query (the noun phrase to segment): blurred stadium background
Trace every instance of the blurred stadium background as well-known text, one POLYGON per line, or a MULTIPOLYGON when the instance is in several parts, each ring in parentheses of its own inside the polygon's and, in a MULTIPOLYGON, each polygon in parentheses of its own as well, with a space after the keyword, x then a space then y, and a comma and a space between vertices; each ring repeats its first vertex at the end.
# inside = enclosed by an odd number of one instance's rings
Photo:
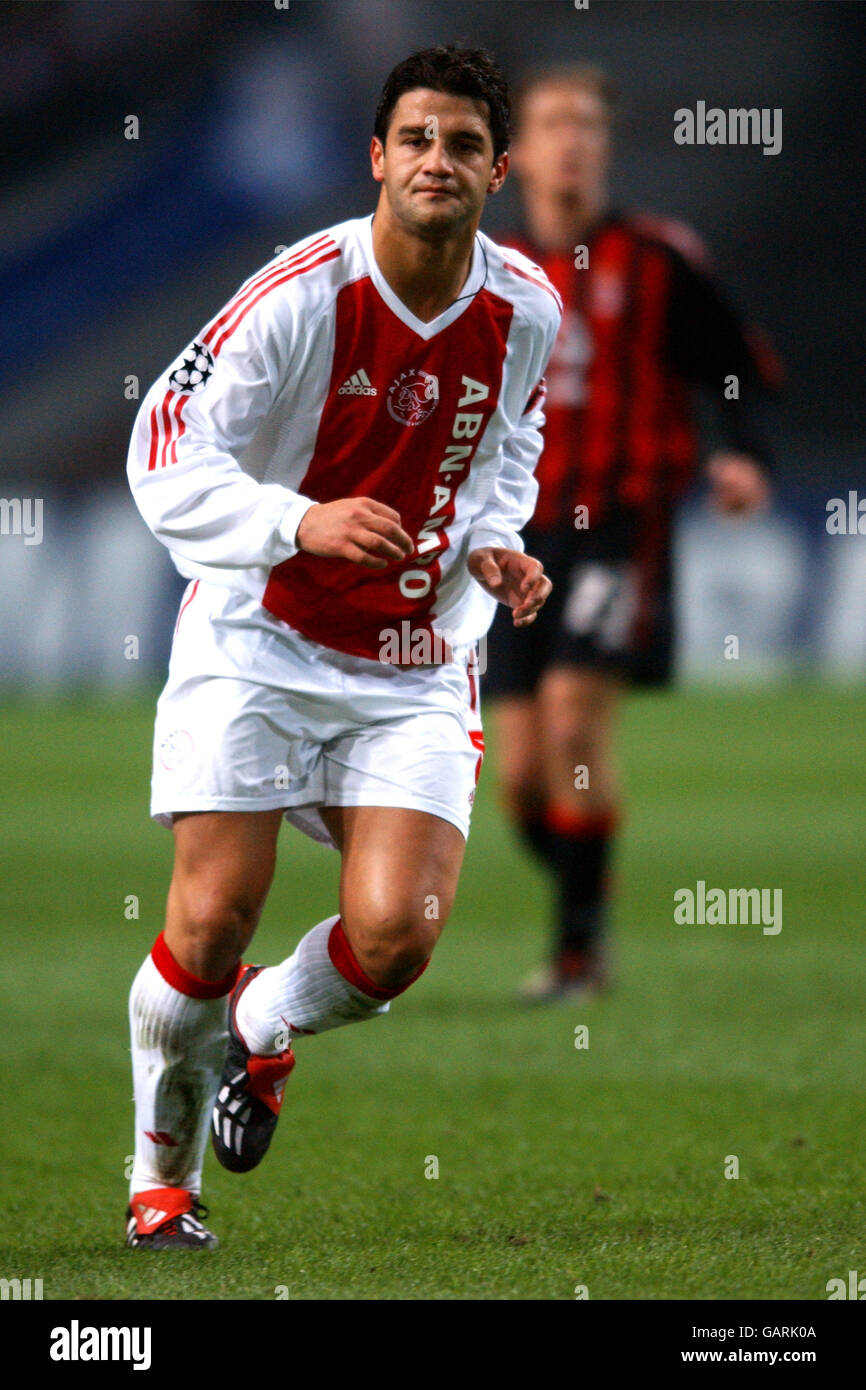
MULTIPOLYGON (((412 48, 447 38, 485 42, 516 79, 529 63, 586 56, 607 66, 623 88, 627 113, 615 166, 615 199, 691 222, 704 235, 737 302, 774 338, 789 377, 775 436, 781 478, 773 516, 747 525, 717 522, 693 503, 684 507, 679 529, 682 676, 733 681, 803 670, 856 677, 866 671, 866 548, 859 539, 826 534, 826 504, 862 480, 863 426, 855 405, 864 368, 862 262, 854 256, 864 178, 864 129, 852 106, 863 25, 857 4, 597 1, 581 12, 566 0, 454 3, 450 0, 294 0, 283 10, 266 0, 64 0, 2 4, 0 66, 3 186, 0 221, 0 413, 4 422, 1 495, 43 500, 43 542, 0 536, 0 614, 3 683, 54 691, 85 683, 123 692, 160 678, 178 585, 170 561, 141 524, 125 486, 124 457, 138 397, 239 283, 283 246, 317 228, 373 208, 367 151, 378 88, 391 65, 412 48), (782 154, 766 157, 755 147, 687 148, 673 144, 673 110, 700 99, 725 107, 758 104, 784 110, 782 154), (740 662, 722 660, 720 634, 740 635, 740 662), (129 633, 139 637, 137 660, 123 643, 129 633)), ((519 225, 514 187, 489 205, 484 227, 495 236, 519 225)))
MULTIPOLYGON (((864 1267, 862 867, 866 818, 866 539, 827 534, 826 502, 862 485, 863 261, 860 228, 865 164, 861 103, 862 5, 593 0, 584 12, 565 0, 293 0, 285 10, 266 0, 67 0, 0 5, 0 338, 1 498, 44 499, 42 541, 0 535, 4 832, 0 908, 6 926, 1 1052, 11 1078, 0 1142, 0 1275, 45 1277, 45 1297, 275 1297, 414 1298, 570 1298, 587 1283, 591 1298, 824 1298, 826 1281, 864 1267), (680 691, 630 700, 622 739, 629 802, 616 921, 621 987, 594 1006, 591 1049, 577 1053, 572 1028, 589 1014, 517 1009, 512 990, 541 948, 548 890, 496 810, 490 773, 483 775, 457 910, 427 978, 369 1038, 344 1029, 306 1048, 272 1161, 240 1186, 209 1159, 207 1190, 227 1257, 192 1269, 142 1268, 120 1246, 131 1116, 125 990, 161 923, 172 839, 146 821, 153 698, 162 679, 181 581, 138 515, 125 485, 125 454, 139 394, 274 247, 374 206, 366 153, 380 84, 391 66, 413 48, 445 40, 486 43, 516 79, 529 63, 585 57, 608 66, 627 98, 613 188, 618 201, 689 221, 706 237, 734 298, 771 334, 788 373, 774 438, 780 481, 772 515, 751 523, 721 523, 692 496, 679 517, 680 691), (785 930, 682 928, 672 922, 672 890, 699 880, 784 887, 785 930), (713 105, 782 107, 783 149, 677 147, 672 112, 702 99, 713 105), (742 1182, 722 1181, 723 1158, 741 1155, 742 1182), (725 634, 740 636, 740 661, 723 660, 725 634), (423 1181, 428 1154, 440 1156, 442 1181, 423 1181)), ((337 856, 286 834, 280 871, 256 941, 257 959, 278 960, 307 925, 333 910, 337 856)), ((483 224, 494 236, 518 225, 516 193, 507 187, 483 224)))

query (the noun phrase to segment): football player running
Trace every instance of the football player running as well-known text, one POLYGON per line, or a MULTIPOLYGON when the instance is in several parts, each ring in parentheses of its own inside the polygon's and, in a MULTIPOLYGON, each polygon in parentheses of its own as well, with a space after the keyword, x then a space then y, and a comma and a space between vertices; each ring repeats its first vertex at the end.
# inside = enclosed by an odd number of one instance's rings
POLYGON ((209 1248, 217 1244, 199 1197, 208 1129, 219 1162, 234 1172, 259 1164, 273 1136, 296 1039, 378 1016, 424 972, 453 904, 483 750, 475 648, 502 602, 516 629, 530 626, 552 588, 540 562, 525 553, 519 534, 535 506, 545 368, 560 322, 560 299, 536 264, 517 251, 505 251, 478 230, 485 199, 503 185, 508 167, 509 113, 507 83, 487 52, 448 47, 419 51, 397 66, 384 84, 371 143, 372 177, 381 185, 374 215, 341 223, 295 244, 250 279, 149 391, 136 420, 127 469, 138 508, 189 583, 178 613, 169 672, 156 717, 151 814, 173 831, 175 851, 164 926, 131 987, 130 1012, 136 1115, 126 1241, 136 1249, 209 1248), (306 924, 295 950, 276 966, 242 965, 272 882, 278 833, 284 819, 341 852, 339 900, 325 921, 306 924))

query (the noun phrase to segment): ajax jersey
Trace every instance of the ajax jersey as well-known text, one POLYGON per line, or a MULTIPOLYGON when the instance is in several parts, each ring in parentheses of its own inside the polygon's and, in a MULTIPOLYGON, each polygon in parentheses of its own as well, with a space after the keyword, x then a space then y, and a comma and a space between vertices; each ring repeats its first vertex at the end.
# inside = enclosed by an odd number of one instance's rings
POLYGON ((420 633, 458 647, 476 642, 488 628, 497 604, 471 578, 465 564, 470 550, 489 545, 522 549, 519 532, 533 514, 537 493, 534 471, 542 446, 544 373, 560 322, 561 300, 543 272, 525 256, 477 234, 470 274, 460 297, 430 324, 417 319, 396 296, 374 262, 371 217, 344 222, 285 251, 246 283, 148 392, 135 423, 127 465, 138 509, 182 574, 244 593, 304 637, 343 653, 379 660, 396 632, 414 643, 420 633), (376 570, 298 550, 295 533, 310 505, 363 495, 395 508, 416 546, 411 556, 376 570))

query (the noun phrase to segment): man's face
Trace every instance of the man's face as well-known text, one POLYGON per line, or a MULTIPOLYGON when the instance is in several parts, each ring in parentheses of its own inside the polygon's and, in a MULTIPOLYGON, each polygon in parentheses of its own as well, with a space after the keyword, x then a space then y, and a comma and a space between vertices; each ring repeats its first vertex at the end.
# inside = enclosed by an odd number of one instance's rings
POLYGON ((604 192, 610 160, 610 122, 604 103, 588 86, 549 84, 538 85, 528 93, 523 104, 518 137, 513 146, 514 167, 528 195, 567 197, 596 202, 604 192))
POLYGON ((486 116, 486 106, 469 98, 420 88, 402 94, 394 107, 384 146, 374 135, 371 146, 373 177, 382 184, 395 218, 408 230, 430 241, 452 236, 466 225, 478 222, 488 192, 496 192, 504 180, 508 165, 507 152, 494 163, 492 139, 486 116))

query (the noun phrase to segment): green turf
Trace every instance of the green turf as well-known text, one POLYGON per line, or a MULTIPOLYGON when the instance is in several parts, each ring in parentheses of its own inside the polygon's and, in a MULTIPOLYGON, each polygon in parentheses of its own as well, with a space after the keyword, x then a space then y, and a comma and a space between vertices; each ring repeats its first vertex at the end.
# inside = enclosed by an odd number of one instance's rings
MULTIPOLYGON (((866 798, 866 695, 806 688, 794 690, 634 697, 627 706, 623 752, 630 794, 617 871, 618 989, 603 1001, 525 1012, 511 1003, 515 985, 540 956, 545 936, 547 889, 496 812, 490 768, 483 777, 459 900, 430 970, 387 1018, 301 1043, 286 1108, 269 1158, 255 1174, 233 1178, 208 1155, 205 1194, 223 1248, 214 1255, 144 1257, 121 1245, 132 1115, 126 1019, 127 986, 161 924, 172 839, 147 819, 151 704, 12 704, 1 713, 5 833, 2 876, 4 1103, 0 1275, 43 1279, 45 1298, 127 1298, 293 1298, 571 1298, 585 1284, 591 1299, 826 1298, 826 1280, 866 1268, 864 1113, 866 959, 862 939, 866 798), (756 926, 676 926, 672 893, 701 878, 711 886, 783 888, 784 930, 768 937, 756 926), (589 1025, 589 1049, 574 1048, 575 1026, 589 1025), (140 898, 139 921, 123 916, 129 894, 140 898), (723 1176, 729 1154, 739 1159, 739 1179, 723 1176), (424 1178, 430 1155, 439 1158, 439 1180, 424 1178)), ((286 830, 277 879, 253 953, 269 963, 281 958, 309 925, 334 910, 337 856, 286 830)))

